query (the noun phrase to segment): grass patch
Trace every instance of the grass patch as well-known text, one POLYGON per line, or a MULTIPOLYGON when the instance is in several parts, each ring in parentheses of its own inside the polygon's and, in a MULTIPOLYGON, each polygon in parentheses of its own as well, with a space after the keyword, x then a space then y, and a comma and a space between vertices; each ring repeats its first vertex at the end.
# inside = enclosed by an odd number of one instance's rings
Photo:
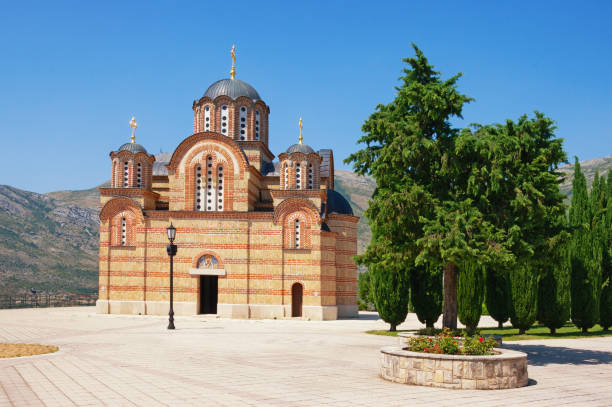
MULTIPOLYGON (((511 327, 497 328, 480 328, 478 332, 482 335, 486 334, 491 335, 500 335, 504 341, 532 340, 539 339, 576 339, 590 337, 597 337, 612 336, 612 330, 606 331, 600 326, 596 325, 586 333, 582 333, 581 330, 574 325, 569 323, 558 329, 556 335, 551 335, 550 331, 547 327, 540 325, 534 325, 523 335, 519 335, 517 329, 511 327)), ((365 332, 369 334, 396 337, 399 332, 409 332, 416 333, 419 331, 413 330, 400 330, 393 332, 386 330, 370 330, 365 332)))
POLYGON ((18 344, 0 343, 0 358, 10 358, 15 357, 30 356, 34 355, 52 353, 57 352, 59 348, 55 346, 51 346, 35 344, 18 344))
POLYGON ((551 335, 550 331, 547 327, 540 325, 534 325, 523 335, 518 335, 518 329, 510 327, 505 327, 501 329, 497 328, 481 328, 480 330, 481 334, 489 334, 500 335, 504 341, 530 340, 537 339, 576 339, 588 337, 593 337, 612 336, 612 330, 604 331, 602 327, 597 324, 586 333, 581 332, 581 330, 572 324, 566 324, 566 325, 558 329, 555 335, 551 335))

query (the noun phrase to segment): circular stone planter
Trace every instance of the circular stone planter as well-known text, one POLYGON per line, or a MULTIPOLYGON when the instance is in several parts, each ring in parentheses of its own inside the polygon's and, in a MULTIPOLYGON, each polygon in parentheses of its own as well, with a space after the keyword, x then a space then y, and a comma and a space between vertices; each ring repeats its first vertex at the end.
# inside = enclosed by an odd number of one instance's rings
POLYGON ((526 386, 528 382, 527 365, 527 355, 521 352, 505 349, 496 348, 492 350, 497 354, 486 356, 452 355, 421 353, 408 351, 396 346, 381 347, 381 357, 380 374, 382 378, 393 382, 426 386, 457 389, 480 389, 484 390, 507 389, 526 386))

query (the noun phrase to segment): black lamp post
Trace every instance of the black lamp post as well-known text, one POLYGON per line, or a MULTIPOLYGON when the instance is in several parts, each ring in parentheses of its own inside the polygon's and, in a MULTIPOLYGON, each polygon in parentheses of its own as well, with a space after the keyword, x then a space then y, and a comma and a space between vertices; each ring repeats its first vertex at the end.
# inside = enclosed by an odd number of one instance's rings
POLYGON ((169 322, 168 329, 175 329, 174 322, 173 299, 173 258, 177 252, 177 246, 173 244, 176 234, 176 228, 171 224, 167 229, 168 238, 170 243, 167 247, 167 252, 170 258, 170 299, 169 318, 169 322))

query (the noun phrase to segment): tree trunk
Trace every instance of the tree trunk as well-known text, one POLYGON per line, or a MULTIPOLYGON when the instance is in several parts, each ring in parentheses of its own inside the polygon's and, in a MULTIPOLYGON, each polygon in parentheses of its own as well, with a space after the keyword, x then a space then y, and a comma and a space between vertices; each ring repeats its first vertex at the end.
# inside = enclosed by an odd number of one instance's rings
POLYGON ((498 328, 501 329, 503 328, 503 323, 502 322, 498 322, 498 328))
POLYGON ((524 328, 519 328, 519 330, 518 334, 520 335, 524 335, 526 331, 526 329, 524 328))
POLYGON ((457 266, 453 263, 450 262, 445 265, 443 277, 444 281, 444 297, 443 320, 443 327, 451 329, 457 329, 457 274, 457 266))
POLYGON ((391 332, 395 332, 396 330, 396 324, 392 323, 391 322, 389 331, 391 332))
POLYGON ((550 331, 551 335, 554 335, 552 336, 556 335, 556 328, 550 328, 550 331))
POLYGON ((426 328, 433 328, 434 326, 434 322, 428 320, 427 322, 426 320, 426 328))
POLYGON ((584 327, 582 329, 582 333, 587 333, 588 332, 588 328, 584 327))

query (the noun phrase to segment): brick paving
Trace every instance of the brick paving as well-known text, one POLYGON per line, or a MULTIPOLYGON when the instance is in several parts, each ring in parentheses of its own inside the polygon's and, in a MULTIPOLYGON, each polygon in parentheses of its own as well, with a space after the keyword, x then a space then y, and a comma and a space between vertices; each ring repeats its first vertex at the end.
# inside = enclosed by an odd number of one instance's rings
MULTIPOLYGON (((530 386, 518 389, 490 391, 447 390, 389 383, 378 377, 379 347, 396 343, 396 338, 368 335, 362 331, 386 327, 374 314, 362 314, 360 319, 321 322, 289 320, 235 320, 204 317, 180 317, 176 319, 177 331, 166 331, 167 320, 161 317, 95 315, 93 307, 46 309, 0 310, 0 341, 36 343, 60 346, 59 353, 24 358, 0 359, 0 406, 181 406, 185 405, 202 406, 417 406, 421 405, 454 406, 462 405, 479 406, 558 406, 563 405, 592 406, 612 406, 612 337, 571 340, 562 339, 513 342, 503 346, 529 353, 530 386)), ((400 329, 419 327, 414 314, 400 329)), ((493 324, 490 319, 484 317, 483 324, 493 324)))

